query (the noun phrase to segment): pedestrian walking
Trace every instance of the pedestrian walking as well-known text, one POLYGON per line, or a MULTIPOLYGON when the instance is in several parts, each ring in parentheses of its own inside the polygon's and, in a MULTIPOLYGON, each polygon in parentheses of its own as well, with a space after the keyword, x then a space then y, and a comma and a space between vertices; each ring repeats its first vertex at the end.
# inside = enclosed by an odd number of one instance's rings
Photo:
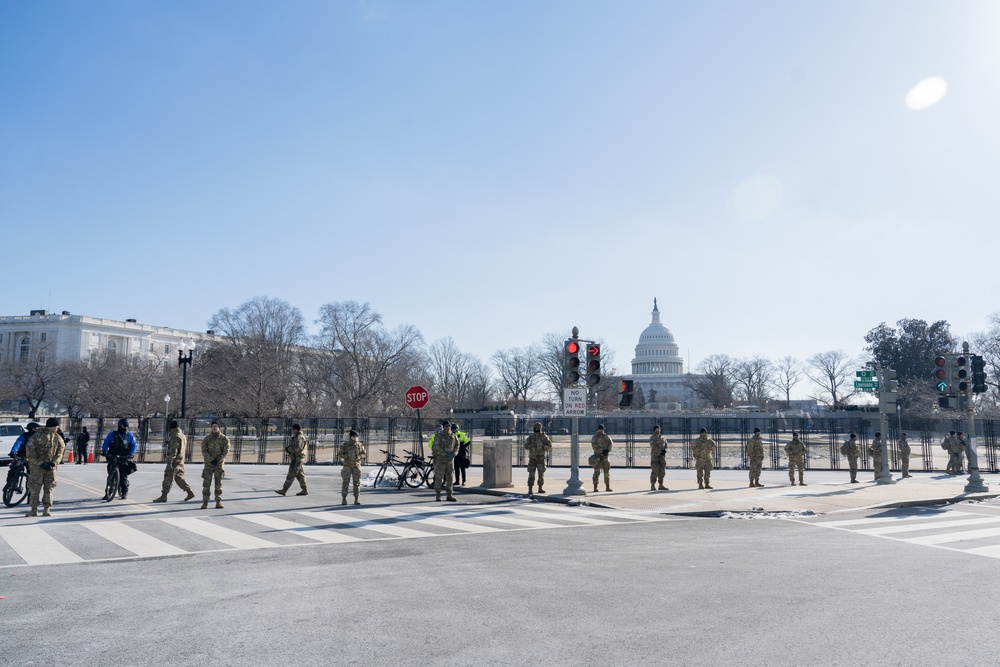
POLYGON ((713 460, 716 447, 715 441, 708 437, 707 429, 701 427, 699 437, 692 443, 692 453, 695 459, 696 465, 696 472, 699 489, 707 489, 711 490, 710 481, 711 472, 713 468, 713 460))
POLYGON ((788 472, 791 485, 795 486, 794 472, 798 470, 799 486, 806 486, 803 479, 804 473, 804 461, 808 451, 805 443, 800 440, 798 432, 793 432, 791 441, 785 445, 784 450, 788 458, 788 472))
POLYGON ((966 467, 965 462, 965 457, 967 444, 963 432, 959 431, 956 435, 952 442, 952 452, 955 458, 954 469, 954 474, 958 475, 963 474, 966 467))
POLYGON ((861 454, 861 449, 857 441, 857 437, 855 433, 850 433, 849 439, 844 442, 841 447, 841 454, 848 458, 850 470, 850 483, 859 483, 857 479, 858 465, 858 460, 861 454))
POLYGON ((44 429, 37 430, 25 444, 25 453, 29 468, 29 476, 28 480, 30 509, 26 517, 37 517, 40 497, 43 508, 43 517, 51 516, 52 492, 56 485, 56 470, 61 462, 65 449, 65 442, 58 432, 60 423, 58 418, 48 418, 44 429))
POLYGON ((360 505, 359 494, 361 466, 366 457, 366 450, 364 446, 358 439, 358 433, 354 430, 349 430, 349 439, 341 444, 338 451, 338 456, 342 465, 341 473, 342 479, 342 505, 346 505, 348 492, 350 483, 353 482, 354 505, 360 505))
POLYGON ((606 492, 611 492, 610 481, 610 467, 609 454, 613 447, 613 440, 606 434, 604 425, 599 423, 596 434, 592 438, 592 445, 593 455, 589 458, 593 467, 593 478, 594 492, 598 492, 598 485, 600 474, 603 471, 606 492))
POLYGON ((81 433, 75 438, 75 448, 76 464, 86 464, 88 461, 88 446, 90 439, 90 435, 86 426, 83 426, 81 433))
POLYGON ((185 501, 195 498, 195 494, 184 478, 184 464, 187 442, 187 437, 180 428, 177 421, 171 419, 166 437, 166 465, 161 490, 161 495, 151 502, 156 503, 166 502, 168 494, 174 482, 183 491, 187 494, 185 501))
POLYGON ((291 435, 284 451, 289 455, 290 461, 288 471, 282 488, 274 492, 280 495, 285 496, 292 483, 297 480, 300 486, 300 491, 295 495, 300 496, 308 495, 307 482, 304 472, 304 466, 308 448, 308 440, 301 434, 301 427, 298 423, 291 426, 291 435))
POLYGON ((217 509, 223 509, 222 496, 222 483, 224 476, 224 464, 230 448, 230 439, 221 432, 221 427, 217 421, 212 421, 210 426, 211 432, 202 441, 201 446, 204 466, 202 471, 203 487, 203 503, 200 509, 207 509, 214 480, 214 489, 217 509))
POLYGON ((532 495, 536 473, 538 482, 538 494, 544 494, 544 475, 546 468, 546 458, 552 447, 551 439, 543 431, 542 422, 534 422, 533 431, 524 442, 524 448, 528 455, 527 471, 528 475, 528 494, 532 495))
POLYGON ((873 441, 868 447, 868 452, 872 459, 872 463, 874 476, 874 480, 877 481, 881 474, 883 460, 882 459, 882 436, 881 432, 876 432, 873 441))
POLYGON ((670 490, 663 485, 665 474, 665 455, 667 450, 668 444, 667 440, 663 437, 660 425, 655 425, 649 441, 650 447, 650 481, 651 491, 658 490, 670 490))
POLYGON ((454 459, 459 447, 458 441, 448 421, 442 421, 442 431, 436 434, 433 445, 433 449, 435 500, 440 503, 442 486, 446 487, 446 501, 456 502, 453 496, 454 459))
POLYGON ((453 429, 454 433, 459 443, 459 449, 454 462, 455 481, 455 485, 465 485, 466 481, 466 473, 471 464, 471 440, 467 434, 461 430, 459 424, 453 423, 453 429))
MULTIPOLYGON (((136 471, 136 465, 132 460, 136 453, 138 445, 133 433, 129 430, 130 426, 128 419, 123 418, 118 421, 117 429, 108 433, 102 444, 101 454, 107 458, 108 473, 117 465, 120 474, 118 492, 121 499, 126 499, 130 486, 129 475, 136 471)), ((108 502, 114 498, 114 490, 110 490, 110 495, 106 494, 103 499, 108 502)))
POLYGON ((908 442, 906 432, 900 434, 898 444, 901 463, 902 477, 905 478, 909 478, 913 476, 909 474, 909 467, 911 448, 908 442))
POLYGON ((947 474, 958 474, 956 471, 956 461, 955 448, 953 443, 957 440, 955 431, 950 431, 949 435, 944 438, 940 447, 948 453, 949 458, 946 470, 947 474))
POLYGON ((746 446, 746 450, 749 466, 749 487, 763 487, 764 485, 760 483, 760 478, 764 456, 764 448, 760 429, 755 427, 753 435, 747 442, 746 446))

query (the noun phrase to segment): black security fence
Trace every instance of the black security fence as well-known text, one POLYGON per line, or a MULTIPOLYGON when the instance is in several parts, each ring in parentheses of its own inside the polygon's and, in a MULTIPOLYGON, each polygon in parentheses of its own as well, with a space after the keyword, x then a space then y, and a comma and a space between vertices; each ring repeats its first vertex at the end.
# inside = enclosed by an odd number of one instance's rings
MULTIPOLYGON (((606 415, 579 418, 579 462, 584 464, 592 452, 589 441, 600 423, 615 443, 609 459, 617 467, 645 467, 649 465, 649 437, 657 424, 668 442, 667 466, 685 468, 694 467, 691 445, 703 427, 717 444, 715 466, 721 468, 747 468, 745 444, 758 427, 765 443, 765 468, 778 469, 788 464, 783 448, 796 431, 807 446, 806 468, 840 470, 848 465, 839 448, 855 432, 862 450, 861 467, 871 469, 868 448, 880 426, 877 414, 846 413, 820 418, 684 414, 667 416, 606 415)), ((339 445, 353 428, 367 448, 369 465, 382 462, 386 452, 404 458, 408 452, 426 453, 427 442, 439 423, 439 418, 390 417, 343 418, 312 417, 217 418, 231 442, 229 463, 288 463, 284 450, 294 422, 300 424, 310 443, 308 462, 314 464, 333 463, 339 445)), ((567 467, 571 462, 571 417, 516 417, 511 415, 455 416, 460 428, 472 438, 472 465, 482 464, 482 445, 489 440, 510 439, 512 446, 512 465, 522 466, 528 463, 524 443, 537 420, 554 443, 549 464, 567 467)), ((899 420, 893 416, 887 429, 890 468, 900 469, 899 435, 906 433, 910 448, 910 470, 944 470, 950 455, 939 446, 949 431, 967 431, 966 420, 899 420)), ((159 418, 132 419, 140 463, 163 461, 166 420, 159 418)), ((86 425, 91 433, 90 452, 97 452, 108 431, 116 428, 118 418, 91 418, 67 420, 67 456, 77 433, 86 425)), ((976 438, 982 471, 998 472, 996 421, 976 420, 976 438)), ((210 431, 211 417, 182 420, 181 425, 188 437, 187 461, 201 461, 200 442, 210 431)))

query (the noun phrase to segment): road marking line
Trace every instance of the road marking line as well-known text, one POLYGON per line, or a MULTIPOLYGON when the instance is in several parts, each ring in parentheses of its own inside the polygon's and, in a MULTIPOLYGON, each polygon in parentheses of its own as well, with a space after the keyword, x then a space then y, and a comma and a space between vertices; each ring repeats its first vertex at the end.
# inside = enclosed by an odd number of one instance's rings
POLYGON ((137 556, 148 557, 187 554, 187 551, 158 539, 119 521, 101 521, 82 524, 89 530, 137 556))
POLYGON ((199 518, 185 517, 163 518, 159 520, 199 535, 230 546, 239 549, 266 548, 280 546, 275 543, 220 526, 199 518))
POLYGON ((972 549, 962 550, 965 553, 995 558, 1000 558, 1000 545, 991 545, 972 549))
POLYGON ((361 528, 398 537, 413 538, 438 536, 434 533, 425 532, 398 526, 386 525, 376 520, 361 519, 347 515, 343 512, 298 512, 298 514, 340 525, 347 527, 361 528))
POLYGON ((502 532, 502 529, 493 527, 461 522, 438 518, 417 513, 404 512, 385 508, 369 508, 364 510, 366 513, 370 513, 391 518, 396 518, 413 517, 406 520, 408 520, 430 525, 471 533, 479 533, 502 532))
POLYGON ((520 515, 542 519, 550 519, 588 525, 602 525, 617 524, 622 522, 578 516, 573 516, 569 513, 565 512, 535 511, 518 507, 512 507, 511 511, 520 515))
POLYGON ((362 541, 359 538, 314 526, 310 526, 263 514, 250 514, 246 515, 234 515, 235 517, 258 525, 277 530, 290 532, 318 542, 329 543, 340 543, 362 541))
POLYGON ((956 515, 967 516, 973 513, 956 511, 947 511, 925 516, 905 515, 890 517, 874 518, 850 520, 823 522, 816 522, 817 525, 822 525, 828 527, 843 527, 857 525, 887 523, 893 522, 926 520, 939 519, 949 515, 956 515))
POLYGON ((1000 522, 1000 517, 984 517, 986 518, 968 519, 961 519, 928 523, 908 524, 900 526, 884 526, 875 528, 861 529, 853 531, 861 534, 872 535, 883 535, 936 529, 968 526, 1000 522))
POLYGON ((986 529, 956 532, 937 535, 908 538, 904 540, 915 544, 930 545, 942 544, 953 542, 1000 536, 1000 528, 994 528, 990 529, 986 529))
POLYGON ((566 527, 565 525, 518 518, 497 513, 477 512, 468 514, 468 518, 474 518, 478 520, 491 521, 509 524, 527 528, 533 528, 537 529, 566 527))
POLYGON ((83 558, 72 552, 46 533, 40 526, 15 526, 0 529, 0 537, 29 565, 39 565, 83 562, 83 558))

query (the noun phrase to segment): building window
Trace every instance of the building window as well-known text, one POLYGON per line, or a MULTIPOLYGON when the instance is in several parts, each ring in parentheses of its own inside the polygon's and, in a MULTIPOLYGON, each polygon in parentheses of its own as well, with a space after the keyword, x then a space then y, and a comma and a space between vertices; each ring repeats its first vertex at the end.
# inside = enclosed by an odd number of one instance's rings
POLYGON ((107 345, 107 352, 108 356, 114 356, 117 352, 117 344, 112 340, 108 340, 107 345))
POLYGON ((30 338, 26 336, 20 340, 20 363, 27 363, 29 358, 30 350, 30 338))
POLYGON ((41 335, 41 343, 43 344, 46 342, 47 338, 47 334, 46 332, 42 332, 41 335))

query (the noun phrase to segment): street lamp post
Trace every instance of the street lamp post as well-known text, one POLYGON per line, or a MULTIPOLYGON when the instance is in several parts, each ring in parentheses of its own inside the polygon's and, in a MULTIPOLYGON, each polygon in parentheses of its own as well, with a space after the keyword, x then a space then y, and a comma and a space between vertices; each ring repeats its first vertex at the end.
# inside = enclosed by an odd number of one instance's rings
POLYGON ((178 351, 178 364, 183 369, 182 381, 181 418, 186 418, 186 394, 187 372, 188 367, 192 362, 193 352, 195 348, 195 342, 191 339, 183 339, 180 344, 180 348, 178 351))
POLYGON ((171 398, 169 394, 167 394, 164 399, 165 401, 165 411, 164 416, 165 420, 169 420, 169 406, 170 398, 171 398))

